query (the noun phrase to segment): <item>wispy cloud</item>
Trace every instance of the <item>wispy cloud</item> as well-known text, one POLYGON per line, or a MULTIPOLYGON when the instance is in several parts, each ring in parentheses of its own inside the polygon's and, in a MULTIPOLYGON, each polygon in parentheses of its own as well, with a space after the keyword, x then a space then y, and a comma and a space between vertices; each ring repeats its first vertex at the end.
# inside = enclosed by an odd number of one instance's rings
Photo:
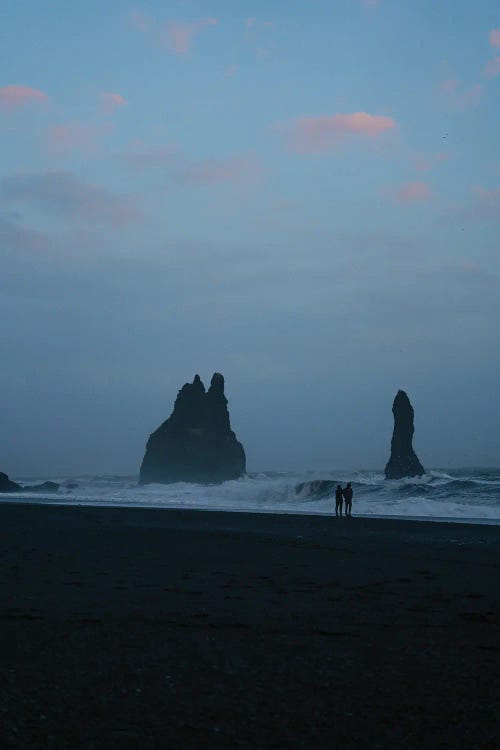
MULTIPOLYGON (((485 77, 490 79, 495 77, 500 74, 500 56, 497 56, 487 62, 483 70, 483 74, 485 77)), ((500 28, 490 30, 489 35, 489 39, 490 45, 494 48, 500 48, 500 28)))
POLYGON ((483 72, 486 78, 493 78, 500 74, 500 55, 488 61, 486 65, 483 72))
POLYGON ((121 164, 136 171, 147 172, 161 172, 167 176, 172 183, 200 186, 213 186, 227 184, 249 184, 260 178, 263 172, 263 167, 258 157, 253 153, 214 158, 196 158, 181 151, 171 145, 164 147, 144 147, 116 156, 121 164))
POLYGON ((118 93, 106 92, 102 92, 100 95, 101 102, 103 108, 106 113, 110 113, 114 111, 127 105, 128 103, 126 99, 122 95, 118 93))
POLYGON ((438 91, 444 94, 451 94, 455 92, 460 86, 460 82, 456 79, 450 78, 443 81, 439 86, 438 91))
POLYGON ((262 169, 259 161, 255 157, 249 156, 244 157, 219 159, 196 160, 191 163, 186 165, 180 173, 182 179, 190 183, 201 185, 213 185, 225 183, 248 183, 253 181, 260 176, 262 169))
POLYGON ((491 46, 496 47, 500 47, 500 28, 496 29, 492 29, 489 33, 489 39, 491 46))
POLYGON ((192 23, 188 23, 181 21, 173 21, 168 23, 160 33, 160 38, 172 52, 178 55, 184 55, 188 53, 191 47, 192 42, 195 36, 205 29, 218 24, 218 20, 214 18, 202 18, 192 23))
POLYGON ((386 116, 374 115, 364 112, 357 112, 348 114, 336 113, 338 114, 313 117, 303 117, 285 125, 285 130, 288 134, 288 140, 289 146, 292 150, 303 153, 317 153, 331 150, 348 137, 357 137, 369 139, 376 138, 395 129, 397 123, 391 118, 386 116))
POLYGON ((227 66, 224 72, 224 76, 227 78, 233 78, 237 75, 238 71, 238 65, 237 65, 233 63, 227 66))
POLYGON ((51 154, 57 156, 65 156, 75 151, 80 151, 88 154, 92 154, 98 152, 100 140, 108 135, 113 131, 114 127, 113 123, 108 122, 97 125, 91 125, 77 121, 73 121, 49 127, 47 132, 48 144, 51 154))
POLYGON ((153 27, 155 25, 155 21, 153 17, 139 10, 134 10, 129 14, 128 19, 130 27, 134 30, 141 33, 148 33, 153 27))
POLYGON ((19 85, 10 85, 5 87, 0 88, 0 107, 7 109, 15 109, 31 103, 42 103, 48 101, 48 95, 41 90, 19 85))
POLYGON ((393 196, 398 202, 409 203, 426 201, 430 200, 435 196, 427 183, 419 181, 413 181, 404 184, 394 191, 393 196))
POLYGON ((179 55, 183 55, 189 52, 195 31, 194 25, 185 23, 181 21, 174 21, 169 23, 165 26, 164 30, 160 32, 160 40, 168 46, 171 51, 179 55))
POLYGON ((474 106, 478 103, 482 96, 484 87, 480 84, 476 84, 470 87, 465 87, 458 79, 450 78, 445 80, 438 86, 437 93, 449 106, 461 110, 465 110, 474 106))
POLYGON ((450 267, 450 270, 455 272, 458 276, 466 276, 471 277, 480 282, 491 282, 497 280, 496 276, 488 270, 479 266, 476 262, 468 260, 461 260, 455 265, 450 267))
POLYGON ((451 157, 447 152, 437 152, 432 154, 417 154, 413 155, 412 160, 415 169, 420 172, 426 172, 431 170, 438 165, 446 161, 451 157))
POLYGON ((472 189, 473 199, 473 204, 465 212, 465 218, 476 220, 500 221, 500 189, 492 189, 481 186, 477 186, 472 189))
POLYGON ((153 42, 168 49, 174 54, 182 56, 187 54, 191 49, 194 38, 203 31, 219 24, 218 19, 211 17, 200 18, 190 22, 179 20, 172 20, 162 23, 154 18, 137 10, 129 16, 130 25, 134 30, 147 36, 153 42))
POLYGON ((470 188, 468 196, 461 201, 457 201, 450 204, 445 213, 446 218, 463 229, 465 224, 470 223, 489 224, 494 223, 500 224, 500 189, 485 187, 482 185, 477 185, 470 188))
POLYGON ((44 173, 20 174, 5 177, 0 182, 0 200, 14 204, 28 204, 70 218, 119 226, 128 224, 140 218, 140 213, 127 196, 118 195, 102 187, 83 182, 70 172, 46 172, 44 173))
POLYGON ((47 235, 35 230, 23 226, 9 218, 0 216, 0 247, 3 251, 12 252, 45 253, 54 249, 54 244, 47 235))
POLYGON ((116 157, 121 163, 137 171, 160 170, 170 170, 175 166, 179 159, 179 153, 175 146, 159 147, 148 147, 140 143, 140 148, 136 148, 131 151, 120 154, 116 157))
POLYGON ((271 21, 263 21, 254 17, 249 17, 245 19, 245 27, 248 29, 253 29, 259 26, 268 29, 275 29, 275 23, 271 21))

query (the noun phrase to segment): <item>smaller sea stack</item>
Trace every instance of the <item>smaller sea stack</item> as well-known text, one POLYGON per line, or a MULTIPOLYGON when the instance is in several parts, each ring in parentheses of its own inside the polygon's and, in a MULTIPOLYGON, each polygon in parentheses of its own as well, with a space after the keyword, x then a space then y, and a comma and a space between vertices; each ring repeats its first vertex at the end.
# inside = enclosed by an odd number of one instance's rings
POLYGON ((10 480, 7 474, 0 472, 0 492, 10 493, 22 491, 22 486, 10 480))
POLYGON ((394 429, 391 444, 391 453, 390 458, 385 468, 385 479, 398 479, 423 475, 425 471, 413 449, 412 442, 414 431, 414 410, 405 391, 399 390, 394 400, 392 410, 394 417, 394 429))
POLYGON ((25 486, 20 485, 10 480, 7 474, 0 472, 0 492, 8 493, 25 491, 28 492, 57 492, 59 488, 59 484, 49 481, 47 481, 37 485, 25 486))
POLYGON ((171 415, 149 438, 140 471, 140 484, 186 482, 209 484, 240 478, 246 472, 246 461, 244 449, 231 429, 227 401, 224 392, 224 377, 216 372, 212 378, 210 387, 207 392, 198 374, 192 384, 186 383, 179 392, 171 415))

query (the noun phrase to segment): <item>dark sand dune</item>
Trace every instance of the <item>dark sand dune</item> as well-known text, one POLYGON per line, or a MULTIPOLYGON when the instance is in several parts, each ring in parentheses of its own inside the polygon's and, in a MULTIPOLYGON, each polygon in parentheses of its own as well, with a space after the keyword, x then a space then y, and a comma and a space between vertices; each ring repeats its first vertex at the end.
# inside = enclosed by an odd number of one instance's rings
POLYGON ((499 710, 499 567, 500 535, 497 527, 377 520, 178 511, 6 505, 0 505, 0 745, 7 748, 297 748, 496 748, 499 710))

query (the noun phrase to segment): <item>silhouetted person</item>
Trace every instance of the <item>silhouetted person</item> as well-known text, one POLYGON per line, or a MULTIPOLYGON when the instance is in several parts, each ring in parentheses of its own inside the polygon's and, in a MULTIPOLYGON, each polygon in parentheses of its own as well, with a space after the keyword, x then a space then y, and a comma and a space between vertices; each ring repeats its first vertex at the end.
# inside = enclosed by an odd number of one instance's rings
POLYGON ((343 492, 341 485, 337 485, 335 493, 335 508, 336 516, 342 515, 343 492))
POLYGON ((342 491, 343 497, 345 504, 345 516, 351 516, 352 512, 352 504, 353 492, 352 488, 351 483, 348 483, 342 491))

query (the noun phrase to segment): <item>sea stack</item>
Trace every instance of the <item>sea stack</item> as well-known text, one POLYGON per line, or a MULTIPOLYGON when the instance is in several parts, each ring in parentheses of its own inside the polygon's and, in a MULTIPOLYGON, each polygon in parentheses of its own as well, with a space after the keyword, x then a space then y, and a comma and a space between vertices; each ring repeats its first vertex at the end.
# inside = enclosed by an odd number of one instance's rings
POLYGON ((391 444, 391 453, 390 458, 385 468, 385 479, 398 479, 423 475, 425 470, 415 453, 412 446, 412 442, 414 431, 414 410, 405 391, 399 390, 394 400, 392 410, 394 417, 394 429, 391 444))
POLYGON ((10 480, 7 474, 0 472, 0 492, 11 493, 20 491, 24 488, 22 486, 10 480))
POLYGON ((25 491, 28 492, 49 492, 53 493, 58 491, 59 487, 59 484, 49 481, 47 481, 37 485, 22 486, 10 480, 7 474, 0 472, 0 492, 8 493, 25 491))
POLYGON ((239 478, 246 473, 246 459, 243 447, 231 429, 227 401, 224 392, 224 377, 219 373, 214 373, 210 387, 207 392, 198 374, 194 376, 193 384, 186 383, 179 392, 171 415, 149 438, 140 471, 140 484, 184 482, 211 484, 239 478))

